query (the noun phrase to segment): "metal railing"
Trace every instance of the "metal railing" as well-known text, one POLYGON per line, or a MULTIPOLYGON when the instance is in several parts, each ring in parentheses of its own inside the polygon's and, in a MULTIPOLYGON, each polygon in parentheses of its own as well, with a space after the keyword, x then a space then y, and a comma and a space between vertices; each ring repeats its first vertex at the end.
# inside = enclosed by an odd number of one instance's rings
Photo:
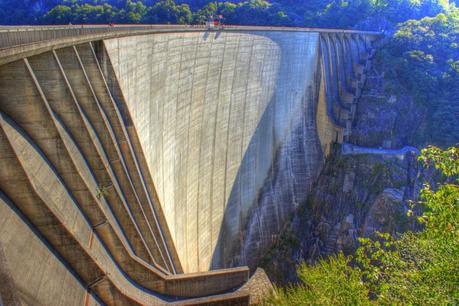
POLYGON ((69 25, 67 26, 19 26, 15 27, 9 26, 0 26, 0 49, 23 45, 37 42, 54 40, 61 38, 95 34, 119 32, 123 31, 156 30, 170 30, 187 28, 189 27, 170 25, 150 25, 148 26, 144 25, 140 26, 136 25, 131 26, 129 25, 118 26, 102 25, 69 25))
POLYGON ((169 31, 218 30, 241 31, 300 31, 334 33, 357 33, 375 35, 381 35, 377 32, 366 32, 349 30, 335 29, 303 28, 294 27, 256 26, 246 26, 224 25, 216 29, 210 29, 204 25, 118 25, 111 24, 107 25, 70 25, 48 26, 0 26, 0 49, 8 48, 38 42, 54 40, 61 38, 85 35, 132 31, 169 31))

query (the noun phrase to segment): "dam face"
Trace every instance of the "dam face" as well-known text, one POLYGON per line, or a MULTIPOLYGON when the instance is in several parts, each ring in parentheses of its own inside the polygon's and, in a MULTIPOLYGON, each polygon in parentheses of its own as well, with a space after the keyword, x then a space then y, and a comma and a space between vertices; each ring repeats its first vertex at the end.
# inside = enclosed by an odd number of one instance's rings
POLYGON ((104 41, 106 50, 127 105, 127 110, 137 133, 178 253, 185 271, 205 271, 237 264, 245 243, 255 235, 262 239, 278 231, 294 203, 284 202, 285 193, 296 193, 294 184, 306 192, 320 166, 321 150, 314 124, 316 85, 318 81, 319 33, 222 33, 191 33, 126 37, 104 41), (260 201, 268 201, 272 211, 264 217, 266 225, 248 224, 250 214, 260 201), (263 189, 268 180, 282 179, 281 174, 292 178, 273 187, 278 191, 263 189), (276 157, 284 149, 291 160, 275 166, 276 157), (303 149, 304 154, 292 157, 292 149, 303 149), (300 167, 302 173, 301 178, 295 173, 300 167), (305 135, 293 135, 300 130, 305 135))
MULTIPOLYGON (((40 40, 29 33, 13 35, 0 32, 2 43, 16 39, 20 42, 0 49, 0 221, 3 226, 0 238, 0 275, 8 276, 10 287, 19 293, 8 297, 52 305, 92 303, 161 305, 177 299, 185 303, 203 304, 208 303, 246 304, 252 301, 247 289, 255 285, 249 280, 247 267, 211 272, 205 271, 249 265, 254 268, 258 260, 281 232, 290 215, 307 196, 332 143, 339 142, 348 135, 370 53, 374 33, 342 32, 287 29, 234 28, 222 31, 210 31, 188 28, 78 29, 80 36, 71 35, 73 31, 53 29, 54 40, 40 40), (41 287, 39 279, 51 269, 47 287, 41 287), (29 251, 38 254, 32 261, 23 252, 25 240, 29 251), (56 287, 65 281, 64 291, 59 293, 56 287), (29 273, 34 287, 28 288, 29 273), (17 231, 19 238, 13 238, 12 231, 17 231), (37 262, 47 263, 42 270, 37 262), (201 272, 187 276, 184 272, 201 272)), ((37 29, 41 37, 47 37, 49 29, 37 29)))

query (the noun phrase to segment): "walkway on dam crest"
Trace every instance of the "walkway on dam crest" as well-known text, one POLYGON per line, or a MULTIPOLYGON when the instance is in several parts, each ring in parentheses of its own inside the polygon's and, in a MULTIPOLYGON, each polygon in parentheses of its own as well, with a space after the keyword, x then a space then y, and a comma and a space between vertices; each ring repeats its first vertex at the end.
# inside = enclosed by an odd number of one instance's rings
MULTIPOLYGON (((43 26, 0 26, 0 65, 12 61, 25 57, 55 49, 91 41, 120 37, 160 33, 198 32, 209 31, 208 27, 201 25, 86 25, 43 26)), ((376 36, 382 36, 381 32, 350 30, 314 28, 288 27, 246 26, 224 25, 222 29, 213 31, 241 32, 248 31, 267 31, 298 32, 333 33, 358 34, 376 36)))

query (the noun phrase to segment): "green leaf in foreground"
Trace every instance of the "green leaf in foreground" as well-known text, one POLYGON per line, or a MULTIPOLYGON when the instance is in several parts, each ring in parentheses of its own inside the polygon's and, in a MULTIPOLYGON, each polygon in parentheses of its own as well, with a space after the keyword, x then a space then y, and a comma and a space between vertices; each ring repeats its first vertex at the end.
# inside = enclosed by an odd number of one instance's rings
POLYGON ((458 179, 459 171, 459 148, 455 147, 443 150, 433 146, 423 150, 420 159, 427 167, 434 167, 444 176, 445 182, 433 188, 427 184, 423 188, 418 205, 422 205, 424 213, 418 218, 424 226, 424 230, 420 232, 406 232, 396 239, 387 233, 376 233, 375 237, 359 239, 361 247, 357 250, 355 258, 341 254, 320 261, 314 265, 301 264, 297 271, 301 283, 277 290, 265 303, 269 305, 436 305, 459 305, 459 183, 458 179))

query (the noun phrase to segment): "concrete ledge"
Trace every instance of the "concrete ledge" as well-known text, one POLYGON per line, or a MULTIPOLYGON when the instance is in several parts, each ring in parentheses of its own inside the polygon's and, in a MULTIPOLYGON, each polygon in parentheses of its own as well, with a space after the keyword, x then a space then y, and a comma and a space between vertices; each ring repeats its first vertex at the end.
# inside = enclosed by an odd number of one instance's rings
MULTIPOLYGON (((32 26, 14 27, 0 27, 0 45, 5 47, 0 48, 0 65, 26 57, 39 54, 53 49, 57 49, 87 42, 113 38, 140 35, 166 33, 195 32, 208 32, 207 28, 203 26, 188 25, 184 26, 159 25, 137 26, 117 26, 113 27, 107 26, 88 26, 75 26, 54 26, 36 27, 32 26), (34 41, 33 36, 41 31, 67 31, 74 31, 76 35, 41 41, 34 41), (11 35, 12 34, 22 36, 32 36, 24 41, 30 40, 31 42, 18 45, 4 46, 5 45, 5 34, 11 35), (83 34, 82 30, 94 30, 99 32, 94 34, 83 34), (107 31, 100 33, 101 28, 107 31)), ((235 26, 229 25, 224 27, 223 31, 239 32, 254 31, 268 31, 301 32, 335 33, 352 34, 362 34, 376 36, 381 36, 382 34, 378 32, 358 31, 350 30, 332 29, 280 27, 235 26)), ((56 33, 56 37, 59 37, 59 33, 56 33)))

